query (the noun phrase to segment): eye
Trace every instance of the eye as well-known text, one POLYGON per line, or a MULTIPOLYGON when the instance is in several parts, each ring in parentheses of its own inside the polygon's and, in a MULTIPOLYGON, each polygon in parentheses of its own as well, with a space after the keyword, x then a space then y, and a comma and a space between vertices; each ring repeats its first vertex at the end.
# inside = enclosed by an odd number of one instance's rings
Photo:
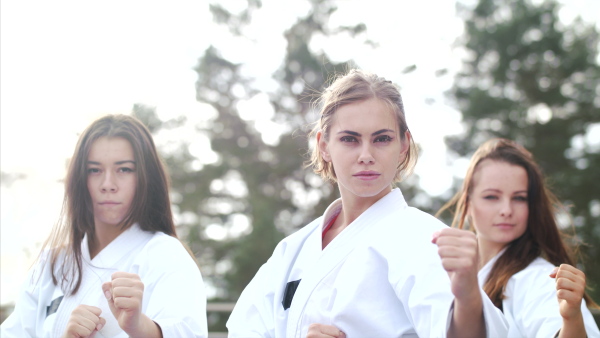
POLYGON ((92 174, 99 173, 100 171, 100 169, 98 168, 88 168, 87 171, 88 174, 92 174))
POLYGON ((485 195, 483 198, 487 200, 496 200, 499 198, 495 195, 485 195))
POLYGON ((514 200, 522 202, 524 202, 528 201, 528 200, 527 196, 516 196, 515 195, 514 200))
POLYGON ((340 139, 341 142, 351 143, 352 142, 357 142, 357 139, 353 136, 342 136, 340 139))
POLYGON ((133 168, 126 167, 122 167, 118 169, 118 172, 129 173, 131 173, 135 171, 135 169, 133 168))
POLYGON ((394 139, 388 135, 382 135, 375 138, 374 142, 383 142, 385 143, 390 142, 394 139))

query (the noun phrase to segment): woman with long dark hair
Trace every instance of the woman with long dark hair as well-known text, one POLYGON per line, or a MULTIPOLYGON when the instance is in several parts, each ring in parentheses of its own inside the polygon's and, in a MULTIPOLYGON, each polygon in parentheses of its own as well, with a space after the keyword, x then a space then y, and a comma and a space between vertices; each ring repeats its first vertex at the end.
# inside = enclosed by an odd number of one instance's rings
POLYGON ((61 219, 54 228, 16 303, 14 311, 1 326, 2 337, 85 337, 89 336, 176 337, 207 337, 206 310, 206 297, 202 278, 195 260, 177 237, 170 205, 168 177, 148 129, 136 118, 124 115, 107 115, 93 122, 81 135, 70 163, 65 183, 65 194, 61 219))
POLYGON ((585 274, 577 269, 569 247, 562 238, 557 219, 557 211, 564 208, 546 185, 541 171, 530 152, 515 142, 504 139, 493 139, 482 144, 472 157, 462 188, 437 214, 454 207, 453 226, 461 229, 466 228, 476 232, 479 246, 479 282, 495 305, 502 310, 509 323, 509 337, 599 337, 600 333, 587 307, 596 305, 585 292, 585 274))

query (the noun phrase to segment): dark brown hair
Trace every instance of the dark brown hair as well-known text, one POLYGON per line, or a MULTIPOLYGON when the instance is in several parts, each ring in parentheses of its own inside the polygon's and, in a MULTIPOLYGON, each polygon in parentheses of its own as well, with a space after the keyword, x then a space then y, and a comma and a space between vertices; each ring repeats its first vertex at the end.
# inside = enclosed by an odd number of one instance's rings
POLYGON ((87 163, 91 145, 101 137, 126 139, 132 145, 136 165, 137 181, 135 195, 130 209, 122 224, 122 229, 126 229, 137 222, 142 230, 153 232, 159 231, 177 238, 168 194, 169 184, 165 168, 158 154, 150 132, 138 119, 127 115, 108 115, 94 121, 80 136, 67 171, 63 204, 61 217, 43 247, 50 247, 50 267, 54 284, 60 286, 66 294, 75 294, 81 285, 82 277, 82 259, 81 244, 85 234, 91 242, 95 239, 93 207, 87 183, 87 163), (62 254, 64 258, 61 266, 57 265, 62 254))
MULTIPOLYGON (((321 131, 325 140, 329 140, 329 132, 334 120, 336 111, 342 106, 367 100, 372 98, 376 98, 387 104, 395 116, 399 127, 399 138, 404 141, 410 134, 406 120, 402 99, 398 88, 390 81, 371 73, 356 69, 352 69, 347 74, 339 76, 325 89, 316 103, 320 105, 320 118, 309 135, 309 139, 314 138, 317 132, 321 131)), ((324 160, 317 146, 315 146, 307 166, 312 166, 315 172, 327 181, 336 182, 336 176, 332 163, 324 160)), ((399 165, 393 183, 399 182, 404 177, 411 173, 417 161, 418 153, 412 137, 410 137, 409 148, 404 159, 399 165)))
MULTIPOLYGON (((483 289, 497 307, 501 308, 507 283, 512 276, 525 268, 538 257, 542 256, 555 266, 565 263, 574 266, 575 260, 572 252, 563 239, 563 235, 559 229, 556 218, 557 211, 566 209, 546 185, 543 174, 530 152, 520 145, 507 139, 496 138, 483 143, 472 156, 461 190, 456 193, 453 198, 438 211, 437 216, 454 206, 454 216, 451 227, 462 228, 467 228, 475 232, 474 227, 467 224, 469 199, 474 185, 473 178, 479 164, 485 160, 499 161, 524 168, 528 178, 528 207, 529 213, 526 230, 524 234, 507 245, 506 249, 494 264, 483 289)), ((584 298, 589 306, 596 306, 591 298, 585 293, 584 298)))

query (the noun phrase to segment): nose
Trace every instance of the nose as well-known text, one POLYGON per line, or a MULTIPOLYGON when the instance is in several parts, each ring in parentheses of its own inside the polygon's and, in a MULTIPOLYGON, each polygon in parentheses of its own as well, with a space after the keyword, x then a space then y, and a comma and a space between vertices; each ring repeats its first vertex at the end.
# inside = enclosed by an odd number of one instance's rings
POLYGON ((508 217, 512 216, 512 205, 510 200, 504 200, 501 206, 500 214, 504 217, 508 217))
POLYGON ((114 177, 111 173, 107 171, 104 176, 101 182, 101 187, 100 187, 102 192, 116 192, 117 190, 117 186, 115 182, 114 177))
POLYGON ((360 164, 372 164, 376 161, 375 160, 372 154, 372 151, 370 143, 366 142, 365 142, 361 148, 361 149, 358 160, 360 164))

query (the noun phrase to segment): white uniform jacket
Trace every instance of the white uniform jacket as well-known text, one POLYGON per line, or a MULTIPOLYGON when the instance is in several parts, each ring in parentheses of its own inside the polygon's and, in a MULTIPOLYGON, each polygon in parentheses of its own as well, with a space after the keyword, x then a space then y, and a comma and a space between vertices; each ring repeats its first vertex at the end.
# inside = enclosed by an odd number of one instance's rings
MULTIPOLYGON (((334 201, 324 215, 280 242, 271 257, 260 269, 241 295, 227 323, 230 337, 306 337, 309 325, 313 323, 332 325, 343 331, 348 338, 367 337, 446 337, 454 297, 451 292, 450 281, 437 252, 437 246, 431 243, 432 233, 446 226, 433 217, 407 205, 399 189, 395 189, 363 213, 322 250, 322 229, 341 209, 341 200, 334 201), (300 280, 288 310, 282 304, 288 283, 300 280)), ((484 296, 484 314, 486 321, 488 336, 506 337, 506 323, 500 311, 484 296)))
POLYGON ((205 287, 198 267, 178 239, 160 232, 152 233, 141 230, 138 225, 134 224, 115 239, 90 261, 87 237, 82 241, 83 277, 80 288, 76 294, 59 299, 64 295, 60 287, 53 284, 49 263, 44 256, 31 272, 23 287, 13 312, 1 326, 1 337, 61 337, 72 312, 79 304, 99 307, 102 311, 101 315, 107 322, 95 337, 127 337, 126 333, 122 331, 109 308, 101 287, 102 283, 111 280, 112 272, 123 271, 138 274, 144 284, 142 312, 160 325, 164 337, 207 337, 207 332, 205 287))
MULTIPOLYGON (((559 305, 556 294, 555 279, 548 276, 555 267, 543 258, 538 257, 523 270, 513 275, 508 281, 502 306, 504 314, 509 324, 509 332, 508 337, 555 337, 562 325, 562 318, 559 311, 559 305)), ((583 300, 581 304, 587 336, 596 338, 600 337, 600 333, 592 315, 583 300)), ((501 251, 480 270, 478 274, 479 283, 482 288, 494 264, 504 251, 501 251)))

